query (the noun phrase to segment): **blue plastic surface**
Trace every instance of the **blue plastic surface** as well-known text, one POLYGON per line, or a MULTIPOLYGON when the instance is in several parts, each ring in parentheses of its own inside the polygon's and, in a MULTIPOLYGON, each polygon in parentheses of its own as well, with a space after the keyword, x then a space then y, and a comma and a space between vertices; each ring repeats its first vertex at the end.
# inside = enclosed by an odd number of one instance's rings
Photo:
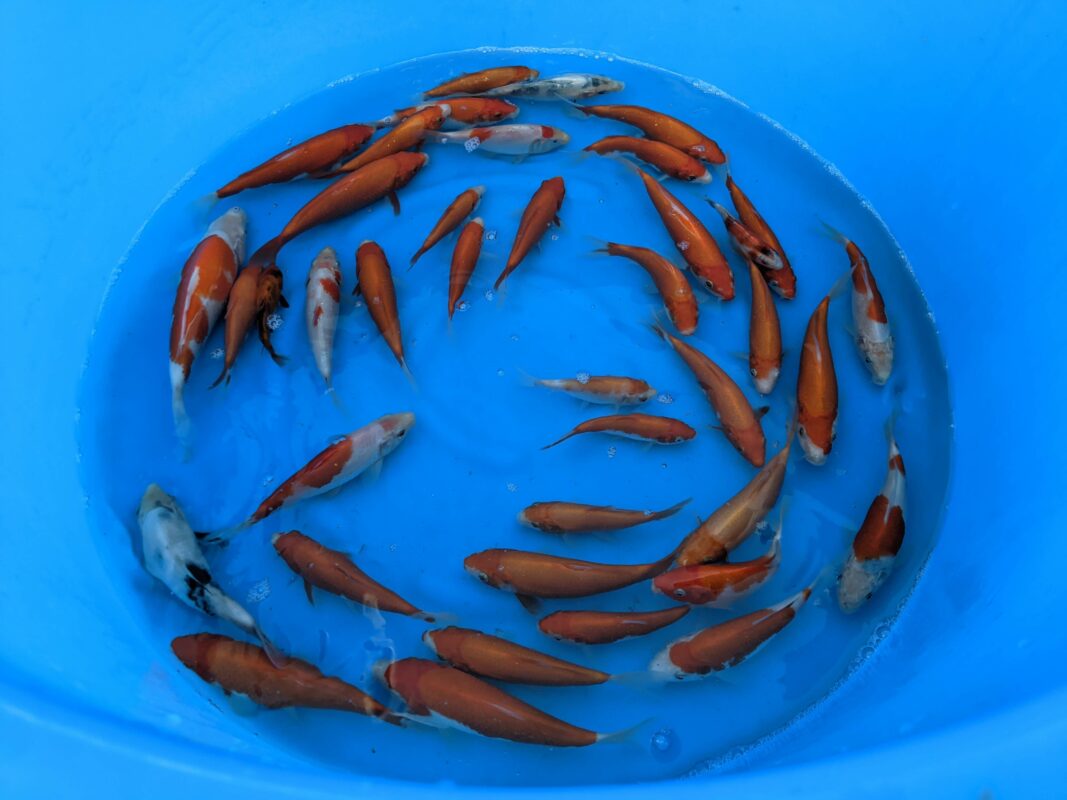
POLYGON ((383 5, 348 12, 308 5, 295 20, 280 12, 187 5, 137 38, 147 21, 133 7, 87 44, 79 35, 100 13, 66 9, 61 23, 41 11, 19 15, 20 40, 4 48, 5 68, 33 59, 41 73, 3 88, 9 107, 41 110, 4 126, 13 187, 14 250, 3 268, 11 300, 3 324, 10 343, 4 369, 13 413, 4 413, 3 471, 10 491, 0 517, 10 542, 0 600, 8 623, 0 631, 5 760, 0 779, 24 796, 105 781, 121 796, 164 781, 177 796, 224 779, 230 793, 373 791, 374 785, 295 761, 220 719, 153 649, 111 561, 100 559, 82 503, 74 437, 75 392, 100 296, 131 234, 184 173, 265 114, 346 74, 414 55, 479 44, 578 45, 617 52, 708 80, 804 137, 871 200, 907 253, 935 314, 949 367, 957 455, 944 527, 922 582, 872 659, 816 713, 742 758, 743 772, 704 778, 735 794, 793 790, 827 794, 859 788, 894 792, 948 785, 962 795, 985 789, 1024 796, 1062 779, 1064 630, 1058 619, 1063 519, 1056 490, 1063 482, 1063 416, 1051 402, 1063 387, 1052 329, 1064 281, 1055 224, 1065 210, 1055 177, 1062 172, 1063 109, 1047 100, 1045 80, 1063 72, 1062 19, 1051 5, 981 13, 948 7, 937 14, 902 5, 875 20, 830 7, 807 9, 801 22, 770 6, 726 6, 679 26, 689 7, 658 4, 647 20, 670 35, 639 45, 610 14, 509 9, 506 32, 486 20, 502 15, 432 6, 401 15, 383 5), (47 34, 53 59, 34 59, 30 47, 47 34), (58 56, 76 44, 94 49, 72 63, 58 56), (53 768, 58 749, 72 752, 70 769, 53 768), (752 51, 754 31, 765 52, 752 51))

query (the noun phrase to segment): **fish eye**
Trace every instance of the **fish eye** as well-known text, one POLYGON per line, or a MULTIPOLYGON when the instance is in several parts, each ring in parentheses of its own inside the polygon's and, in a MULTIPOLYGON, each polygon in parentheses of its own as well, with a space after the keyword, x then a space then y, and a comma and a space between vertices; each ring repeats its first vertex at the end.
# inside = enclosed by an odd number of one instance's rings
POLYGON ((757 376, 757 371, 755 368, 751 368, 750 370, 750 374, 754 377, 757 376))
POLYGON ((406 429, 401 429, 397 434, 398 438, 402 438, 406 435, 407 431, 406 429))
POLYGON ((673 593, 675 597, 680 598, 685 598, 685 590, 680 588, 677 589, 675 589, 673 593))
POLYGON ((714 291, 715 289, 714 284, 709 280, 705 280, 704 284, 706 288, 710 291, 714 291))

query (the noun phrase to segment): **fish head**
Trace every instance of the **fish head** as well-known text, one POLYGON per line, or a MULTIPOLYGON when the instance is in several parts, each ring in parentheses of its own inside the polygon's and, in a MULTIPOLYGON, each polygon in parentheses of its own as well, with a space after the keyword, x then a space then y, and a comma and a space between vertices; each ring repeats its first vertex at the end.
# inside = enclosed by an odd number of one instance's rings
POLYGON ((499 568, 499 560, 498 553, 492 549, 469 555, 464 561, 464 567, 466 571, 488 585, 496 587, 500 584, 492 578, 499 568))
POLYGON ((871 375, 873 381, 880 386, 886 385, 892 371, 894 351, 893 342, 891 338, 885 341, 877 342, 866 340, 861 343, 861 349, 864 355, 865 364, 871 375))
POLYGON ((716 596, 714 592, 694 581, 686 579, 686 573, 691 572, 690 568, 682 567, 662 574, 654 578, 652 586, 653 592, 657 593, 676 601, 697 605, 702 605, 713 601, 716 596))
POLYGON ((229 640, 225 637, 215 634, 201 633, 190 635, 181 636, 172 640, 171 647, 176 657, 188 668, 194 671, 206 681, 213 682, 211 666, 212 653, 216 644, 229 640))
POLYGON ((138 512, 138 519, 141 524, 148 514, 158 509, 164 509, 180 517, 182 513, 175 499, 164 491, 158 484, 152 483, 146 489, 141 500, 138 512))
POLYGON ((243 262, 245 256, 247 221, 247 213, 240 207, 235 206, 213 221, 208 229, 208 235, 216 235, 223 239, 230 247, 234 254, 238 263, 243 262))
POLYGON ((761 394, 765 395, 770 394, 776 384, 780 371, 779 367, 772 367, 761 375, 759 369, 752 369, 751 371, 757 391, 761 394))
POLYGON ((588 83, 589 92, 589 96, 612 92, 618 92, 625 89, 625 83, 602 75, 590 75, 588 83))
POLYGON ((381 432, 381 440, 379 444, 379 455, 383 457, 397 448, 404 440, 415 423, 415 415, 409 412, 386 415, 377 421, 381 432))
POLYGON ((806 459, 814 465, 820 465, 824 463, 831 449, 834 433, 834 424, 827 420, 820 418, 806 420, 798 424, 796 434, 806 459))
POLYGON ((646 402, 651 399, 657 395, 657 389, 650 387, 637 395, 637 399, 641 402, 646 402))
POLYGON ((535 141, 532 146, 532 152, 537 153, 542 153, 549 152, 564 146, 570 142, 570 136, 564 130, 550 126, 542 126, 542 134, 541 138, 535 141))

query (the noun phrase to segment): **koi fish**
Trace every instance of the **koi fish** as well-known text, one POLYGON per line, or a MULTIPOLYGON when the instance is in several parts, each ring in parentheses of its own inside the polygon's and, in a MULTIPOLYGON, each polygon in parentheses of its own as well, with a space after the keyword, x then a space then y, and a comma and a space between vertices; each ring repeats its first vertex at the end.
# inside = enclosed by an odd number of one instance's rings
POLYGON ((620 153, 628 153, 651 165, 663 173, 680 180, 704 184, 712 182, 711 173, 699 160, 672 146, 652 139, 626 136, 608 136, 584 148, 583 150, 601 155, 620 153))
POLYGON ((456 668, 482 677, 513 683, 552 686, 585 686, 601 684, 611 679, 609 674, 575 664, 485 633, 455 626, 424 632, 422 640, 439 658, 456 668))
POLYGON ((384 197, 389 197, 395 212, 399 213, 400 207, 396 192, 408 184, 429 160, 429 156, 423 153, 400 152, 374 161, 358 170, 348 173, 325 188, 298 211, 278 235, 259 248, 249 261, 253 265, 266 265, 273 262, 282 248, 296 237, 315 227, 347 216, 384 197))
POLYGON ((274 548, 291 570, 303 579, 306 594, 309 602, 313 604, 313 587, 344 597, 357 603, 380 611, 410 616, 432 623, 435 619, 366 575, 345 553, 328 548, 296 530, 283 534, 276 534, 271 538, 274 548))
POLYGON ((809 587, 780 604, 744 615, 705 629, 671 643, 658 654, 650 665, 650 671, 658 678, 682 680, 697 678, 735 666, 751 656, 791 622, 813 591, 809 587))
POLYGON ((271 184, 286 182, 303 175, 308 175, 329 169, 339 161, 355 153, 375 132, 377 125, 353 124, 339 127, 314 136, 278 154, 234 179, 215 192, 217 198, 227 197, 248 189, 256 188, 271 184))
POLYGON ((822 465, 831 451, 836 432, 838 409, 838 389, 835 369, 828 335, 827 324, 830 295, 827 295, 816 308, 808 323, 801 353, 797 389, 798 436, 806 459, 814 465, 822 465))
POLYGON ((714 238, 700 220, 682 203, 656 180, 639 168, 631 167, 640 175, 648 195, 660 216, 677 249, 693 273, 707 290, 726 301, 732 300, 735 294, 733 275, 730 266, 714 238))
POLYGON ((530 598, 569 598, 590 596, 616 590, 654 577, 667 569, 674 557, 673 553, 658 561, 646 564, 628 565, 605 564, 511 549, 490 549, 469 556, 463 561, 466 571, 491 587, 513 592, 524 606, 531 608, 530 598))
POLYGON ((704 199, 719 213, 722 218, 727 232, 735 248, 742 257, 754 263, 759 267, 766 270, 780 270, 784 266, 781 257, 775 249, 758 238, 756 234, 731 214, 724 206, 709 198, 704 199))
POLYGON ((534 194, 523 213, 505 268, 494 284, 497 291, 506 278, 516 269, 532 248, 541 238, 551 224, 560 225, 558 214, 565 195, 565 185, 562 177, 554 177, 543 182, 534 194))
POLYGON ((241 208, 233 208, 212 222, 203 238, 193 251, 184 265, 174 304, 169 346, 173 417, 180 437, 186 438, 189 426, 183 395, 184 387, 189 377, 193 361, 220 317, 244 257, 247 217, 241 208))
POLYGON ((324 247, 312 262, 306 284, 306 301, 305 305, 307 333, 317 368, 329 388, 332 384, 332 350, 339 316, 342 276, 336 253, 331 247, 324 247))
POLYGON ((738 599, 751 593, 761 586, 774 575, 781 561, 781 525, 779 527, 769 549, 764 555, 746 562, 698 564, 674 568, 656 577, 653 581, 653 591, 675 600, 693 605, 706 605, 719 608, 728 607, 738 599))
POLYGON ((411 258, 410 263, 412 267, 420 257, 451 232, 478 207, 485 190, 485 186, 481 185, 466 190, 456 197, 445 210, 421 246, 411 258))
POLYGON ((258 314, 258 284, 263 268, 256 266, 248 266, 239 272, 230 290, 226 305, 224 336, 225 353, 223 367, 218 377, 210 387, 214 388, 224 381, 229 382, 233 366, 242 345, 258 314))
POLYGON ((175 499, 154 483, 148 486, 141 500, 138 515, 138 522, 141 529, 144 565, 148 573, 165 585, 181 602, 206 614, 223 620, 260 640, 274 662, 284 660, 266 637, 250 613, 225 593, 214 580, 194 533, 175 499))
POLYGON ((699 350, 675 337, 658 325, 653 325, 652 330, 665 339, 685 363, 699 383, 721 424, 721 429, 733 446, 754 466, 761 467, 765 460, 765 437, 759 421, 767 409, 754 410, 742 391, 732 379, 714 362, 699 350))
POLYGON ((690 502, 689 498, 668 508, 658 511, 620 509, 612 506, 601 506, 555 501, 533 503, 518 514, 518 522, 539 530, 552 533, 569 533, 619 530, 668 518, 674 515, 690 502))
POLYGON ((439 129, 452 112, 449 104, 431 104, 400 121, 393 129, 374 142, 365 150, 322 177, 329 177, 340 173, 351 172, 384 157, 418 146, 428 134, 439 129))
POLYGON ((682 335, 690 335, 695 332, 698 322, 698 306, 692 290, 684 274, 670 261, 649 248, 614 243, 608 242, 606 246, 594 252, 627 258, 642 267, 649 274, 663 300, 668 317, 682 335))
POLYGON ((578 425, 563 437, 541 448, 549 449, 576 435, 588 433, 608 433, 616 436, 667 445, 672 445, 693 439, 697 432, 685 422, 672 418, 636 413, 619 415, 609 415, 588 420, 578 425))
POLYGON ((678 549, 677 560, 679 566, 686 567, 721 561, 753 532, 759 523, 776 503, 784 481, 795 426, 791 426, 786 444, 744 487, 689 534, 678 549))
POLYGON ((643 380, 617 376, 583 376, 575 379, 529 379, 532 385, 543 387, 562 392, 589 403, 609 405, 637 405, 642 404, 656 395, 656 390, 643 380))
POLYGON ((427 140, 440 144, 461 144, 468 153, 481 152, 499 155, 522 156, 545 154, 565 146, 570 140, 569 135, 561 129, 546 125, 530 124, 505 124, 488 127, 469 128, 450 132, 436 132, 427 135, 427 140))
POLYGON ((395 290, 391 270, 384 252, 378 244, 367 239, 358 247, 356 255, 357 285, 353 293, 363 295, 369 313, 396 359, 406 373, 410 374, 405 360, 395 290))
POLYGON ((558 611, 541 619, 538 625, 541 632, 556 639, 592 645, 613 643, 624 639, 648 634, 674 623, 690 612, 690 606, 677 606, 663 610, 643 612, 558 611))
POLYGON ((631 105, 602 105, 596 106, 572 104, 575 109, 584 114, 617 121, 630 125, 639 129, 649 138, 672 146, 699 160, 714 164, 723 164, 726 160, 725 155, 716 142, 689 125, 671 116, 639 106, 631 105))
POLYGON ((564 747, 577 747, 591 745, 609 737, 570 724, 547 714, 469 673, 441 664, 418 658, 407 658, 378 666, 376 670, 381 681, 407 704, 407 715, 434 727, 454 728, 470 733, 522 743, 564 747))
POLYGON ((455 310, 469 282, 479 258, 484 237, 484 221, 479 217, 467 223, 458 238, 452 255, 449 279, 448 311, 449 321, 453 318, 455 310))
MULTIPOLYGON (((408 412, 384 416, 331 444, 285 481, 261 503, 249 518, 231 532, 239 532, 261 521, 282 507, 301 500, 329 492, 349 482, 376 464, 398 447, 414 424, 416 415, 408 412)), ((227 537, 228 531, 211 535, 209 541, 218 541, 227 537)))
POLYGON ((773 231, 749 199, 736 183, 728 171, 726 179, 726 185, 740 220, 760 241, 774 249, 783 264, 779 270, 763 270, 765 279, 770 287, 780 296, 786 299, 793 299, 796 295, 797 279, 783 248, 773 231))
POLYGON ((535 80, 526 80, 491 89, 486 94, 493 97, 506 96, 517 97, 529 100, 585 99, 607 93, 621 91, 626 87, 624 83, 602 75, 578 73, 566 73, 550 78, 535 80))
POLYGON ((202 633, 174 638, 171 645, 173 652, 180 661, 207 683, 219 685, 227 695, 234 693, 244 695, 261 706, 271 709, 291 707, 303 707, 354 712, 399 725, 403 724, 402 718, 395 716, 383 705, 357 688, 335 677, 326 676, 313 665, 295 658, 288 658, 276 666, 259 647, 215 634, 202 633))
POLYGON ((844 613, 852 613, 865 603, 890 575, 905 535, 906 485, 904 463, 890 426, 886 427, 889 450, 887 474, 881 491, 872 503, 854 539, 847 561, 838 578, 838 602, 844 613))
POLYGON ((850 261, 850 272, 852 284, 851 301, 853 323, 855 327, 855 340, 874 383, 880 386, 885 385, 892 371, 894 351, 894 343, 885 309, 884 301, 867 260, 856 244, 830 226, 826 226, 833 238, 845 247, 850 261))
POLYGON ((288 308, 289 304, 282 293, 283 275, 276 266, 272 265, 262 271, 258 279, 256 292, 257 298, 257 310, 259 325, 259 335, 261 342, 275 363, 281 365, 285 363, 286 359, 275 352, 270 338, 272 329, 270 319, 279 305, 283 308, 288 308))
POLYGON ((539 76, 539 71, 523 66, 506 66, 483 70, 472 73, 464 73, 423 93, 426 98, 442 97, 452 94, 466 94, 475 95, 485 93, 492 89, 526 80, 533 80, 539 76))
POLYGON ((516 117, 519 112, 519 107, 505 100, 491 97, 469 96, 471 97, 456 97, 445 100, 436 100, 431 103, 400 109, 380 122, 384 125, 394 125, 431 105, 449 105, 450 114, 443 124, 443 129, 492 124, 516 117))
POLYGON ((782 359, 782 344, 780 323, 776 307, 769 288, 758 267, 750 260, 746 260, 752 289, 752 296, 749 331, 749 370, 756 388, 760 394, 766 395, 772 392, 780 374, 782 359))

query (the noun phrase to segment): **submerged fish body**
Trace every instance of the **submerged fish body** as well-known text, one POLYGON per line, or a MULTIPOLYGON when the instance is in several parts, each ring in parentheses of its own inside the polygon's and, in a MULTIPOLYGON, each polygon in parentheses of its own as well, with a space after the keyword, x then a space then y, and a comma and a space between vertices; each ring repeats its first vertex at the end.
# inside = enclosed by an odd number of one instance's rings
POLYGON ((283 283, 283 276, 280 270, 273 264, 261 271, 257 282, 256 293, 259 336, 262 344, 276 364, 282 365, 286 359, 275 352, 271 339, 272 326, 271 317, 279 306, 287 308, 289 304, 282 293, 283 283))
POLYGON ((640 106, 630 105, 602 105, 596 106, 575 104, 575 108, 582 113, 602 118, 615 120, 638 128, 649 138, 668 144, 700 160, 714 164, 724 164, 727 158, 716 142, 691 126, 669 115, 640 106))
POLYGON ((726 185, 735 209, 741 222, 763 242, 773 248, 781 260, 781 265, 779 269, 770 270, 761 268, 764 278, 771 289, 784 299, 794 299, 797 291, 797 279, 786 254, 775 233, 750 200, 733 179, 728 171, 726 179, 726 185))
POLYGON ((394 125, 431 105, 449 105, 450 113, 442 126, 443 130, 474 126, 494 124, 518 116, 520 108, 508 101, 493 97, 481 96, 465 96, 432 101, 431 103, 397 110, 394 114, 381 121, 385 124, 394 125))
POLYGON ((504 269, 494 283, 494 289, 498 290, 505 280, 519 265, 552 224, 560 225, 558 214, 565 196, 565 185, 562 177, 554 177, 544 181, 535 192, 524 211, 510 252, 504 269))
POLYGON ((582 376, 581 378, 547 379, 533 379, 534 385, 562 392, 590 403, 609 405, 640 405, 656 395, 656 390, 643 380, 619 376, 582 376))
POLYGON ((696 431, 683 421, 672 418, 638 413, 609 415, 587 420, 559 439, 541 449, 549 449, 574 436, 587 433, 606 433, 617 436, 665 445, 674 445, 693 439, 696 435, 696 431))
POLYGON ((668 508, 658 511, 620 509, 612 506, 599 506, 557 501, 533 503, 518 514, 518 522, 539 530, 552 533, 570 533, 619 530, 671 517, 689 503, 689 498, 668 508))
POLYGON ((466 190, 456 197, 445 210, 423 243, 409 261, 413 266, 421 256, 433 247, 442 239, 458 227, 478 206, 485 190, 485 185, 479 185, 466 190))
POLYGON ((855 341, 873 382, 880 386, 886 384, 892 372, 894 353, 894 342, 885 308, 884 301, 867 259, 857 245, 839 232, 831 228, 833 237, 844 246, 850 262, 852 319, 855 330, 855 341))
POLYGON ((806 459, 816 466, 824 464, 831 450, 836 434, 838 410, 838 387, 835 367, 829 339, 828 318, 830 296, 828 295, 818 305, 809 320, 802 346, 797 386, 797 435, 806 459))
POLYGON ((478 262, 484 237, 484 221, 479 217, 468 222, 458 237, 451 260, 449 278, 448 301, 448 315, 451 320, 478 262))
POLYGON ((395 287, 390 266, 383 249, 375 242, 368 240, 359 245, 356 255, 357 286, 354 292, 363 295, 368 312, 397 361, 407 372, 395 287))
POLYGON ((342 275, 336 253, 331 247, 325 247, 312 262, 307 278, 305 312, 308 338, 317 368, 328 387, 332 384, 332 351, 340 310, 342 275))
POLYGON ((653 590, 673 600, 694 605, 718 607, 727 607, 738 599, 755 591, 774 575, 781 561, 780 537, 782 532, 780 528, 766 554, 750 561, 733 563, 719 562, 676 567, 656 577, 653 581, 653 590))
POLYGON ((428 140, 442 144, 461 144, 468 153, 478 152, 519 157, 549 153, 566 145, 570 140, 569 135, 561 129, 546 125, 532 124, 505 124, 486 127, 469 128, 453 131, 440 131, 427 135, 428 140))
POLYGON ((425 92, 424 96, 428 98, 444 97, 453 94, 466 94, 473 95, 482 94, 498 87, 534 79, 539 76, 539 71, 523 66, 504 66, 482 70, 472 73, 465 73, 448 80, 425 92))
POLYGON ((392 155, 418 146, 427 135, 441 127, 451 114, 451 106, 446 103, 429 105, 404 118, 383 136, 375 141, 362 152, 337 167, 337 173, 351 172, 386 156, 392 155))
POLYGON ((583 150, 601 155, 620 153, 630 154, 654 167, 666 175, 681 180, 703 184, 710 183, 712 179, 711 173, 701 161, 670 145, 649 138, 625 136, 609 136, 587 146, 583 150))
POLYGON ((769 288, 758 267, 752 261, 747 261, 752 295, 749 332, 749 363, 750 373, 757 391, 761 394, 766 395, 772 392, 780 374, 783 354, 780 322, 775 304, 769 288))
POLYGON ((594 645, 614 643, 624 639, 650 634, 677 621, 689 613, 691 607, 682 605, 662 610, 646 612, 627 611, 623 612, 588 611, 558 611, 543 618, 538 625, 541 632, 554 638, 577 643, 594 645))
POLYGON ((764 270, 774 271, 782 269, 784 265, 780 255, 774 248, 759 238, 755 233, 736 218, 722 205, 706 197, 707 202, 718 212, 734 247, 741 256, 764 270))
POLYGON ((489 90, 486 94, 490 96, 506 96, 533 100, 584 99, 607 93, 621 91, 626 87, 624 83, 602 75, 583 73, 566 73, 552 77, 533 80, 525 80, 489 90))
POLYGON ((600 252, 628 259, 642 267, 652 279, 664 303, 664 307, 672 323, 682 335, 692 335, 697 327, 699 315, 697 302, 688 281, 683 273, 676 266, 663 256, 648 248, 609 242, 600 252))
POLYGON ((228 383, 237 357, 245 339, 256 319, 258 312, 258 285, 262 270, 260 266, 251 265, 240 271, 230 290, 226 304, 224 331, 224 360, 221 372, 211 387, 219 385, 224 380, 228 383))

